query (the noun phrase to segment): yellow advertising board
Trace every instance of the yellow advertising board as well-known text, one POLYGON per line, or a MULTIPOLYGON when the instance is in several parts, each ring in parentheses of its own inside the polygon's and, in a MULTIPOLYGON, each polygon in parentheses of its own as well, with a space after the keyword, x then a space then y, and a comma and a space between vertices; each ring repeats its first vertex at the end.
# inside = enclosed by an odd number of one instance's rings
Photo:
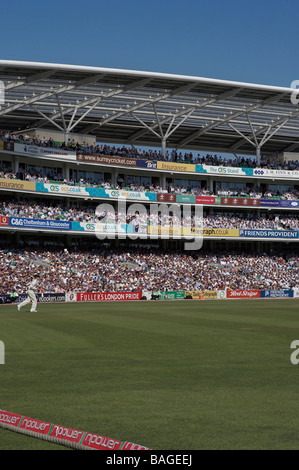
POLYGON ((169 171, 186 172, 195 172, 195 164, 189 164, 170 162, 157 161, 157 169, 165 170, 169 171))
POLYGON ((165 226, 149 226, 147 227, 148 231, 148 234, 155 235, 175 235, 180 236, 181 234, 181 227, 165 226))
POLYGON ((209 299, 217 299, 217 291, 211 290, 213 291, 206 290, 202 290, 204 291, 185 291, 185 297, 190 296, 194 299, 197 299, 202 298, 206 300, 209 299))
POLYGON ((0 188, 5 189, 14 190, 35 191, 36 189, 36 183, 34 182, 25 181, 14 179, 12 179, 0 178, 0 188))
POLYGON ((239 237, 239 229, 211 228, 204 228, 203 231, 203 236, 206 237, 239 237))
POLYGON ((197 235, 203 237, 239 237, 239 229, 202 228, 198 227, 183 227, 161 226, 148 226, 148 234, 157 235, 175 235, 179 236, 179 235, 187 237, 195 236, 197 235))

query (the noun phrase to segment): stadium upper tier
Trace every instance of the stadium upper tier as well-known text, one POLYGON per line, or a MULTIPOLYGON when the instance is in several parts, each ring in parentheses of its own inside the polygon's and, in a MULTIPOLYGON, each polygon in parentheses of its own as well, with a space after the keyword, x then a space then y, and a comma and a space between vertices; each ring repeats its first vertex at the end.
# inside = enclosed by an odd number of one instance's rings
POLYGON ((163 156, 166 148, 182 148, 188 150, 203 150, 215 153, 222 152, 256 156, 259 162, 261 154, 266 155, 298 150, 299 113, 297 105, 297 93, 293 87, 281 87, 171 74, 60 64, 0 60, 0 79, 2 83, 2 103, 0 113, 0 128, 9 128, 13 131, 47 127, 54 130, 59 129, 67 135, 74 132, 95 137, 96 142, 109 142, 138 146, 161 147, 163 156))
POLYGON ((87 155, 102 155, 145 160, 170 162, 228 167, 249 168, 279 169, 286 170, 299 170, 299 160, 277 161, 269 156, 262 158, 258 166, 256 159, 240 156, 231 157, 207 154, 203 155, 197 154, 193 152, 184 152, 173 149, 170 151, 166 150, 164 156, 161 150, 151 149, 140 149, 130 146, 116 146, 104 144, 99 144, 91 145, 78 143, 73 139, 67 142, 56 142, 53 138, 37 137, 33 137, 24 132, 24 134, 16 134, 8 130, 0 130, 0 141, 4 142, 29 146, 27 150, 30 154, 30 146, 33 146, 52 149, 68 150, 87 155))

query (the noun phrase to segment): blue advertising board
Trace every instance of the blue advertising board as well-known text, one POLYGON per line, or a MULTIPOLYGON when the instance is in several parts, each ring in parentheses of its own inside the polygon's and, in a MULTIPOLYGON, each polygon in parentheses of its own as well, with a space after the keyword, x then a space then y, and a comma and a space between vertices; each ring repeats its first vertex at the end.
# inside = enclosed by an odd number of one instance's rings
POLYGON ((15 227, 42 229, 59 230, 71 230, 71 222, 67 221, 59 220, 53 220, 35 219, 29 218, 13 217, 9 217, 9 225, 15 227))
POLYGON ((156 161, 148 160, 144 160, 138 159, 136 163, 136 166, 142 168, 153 169, 157 169, 157 163, 156 161))
POLYGON ((266 290, 260 291, 260 297, 263 298, 288 298, 293 297, 293 290, 286 290, 280 289, 282 290, 266 290))
POLYGON ((279 230, 270 230, 264 229, 266 230, 252 229, 240 229, 239 232, 239 236, 242 237, 264 238, 270 238, 291 239, 297 239, 298 237, 298 231, 279 230))
POLYGON ((299 207, 299 201, 293 200, 284 200, 276 199, 278 200, 272 199, 260 199, 260 206, 271 207, 284 207, 295 208, 299 207))

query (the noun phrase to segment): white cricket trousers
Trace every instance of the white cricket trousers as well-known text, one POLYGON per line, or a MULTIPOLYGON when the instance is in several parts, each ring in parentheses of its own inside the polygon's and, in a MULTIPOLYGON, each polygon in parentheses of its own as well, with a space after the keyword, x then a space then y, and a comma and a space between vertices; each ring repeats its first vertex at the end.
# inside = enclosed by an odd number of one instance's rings
POLYGON ((18 306, 21 308, 26 305, 32 302, 32 305, 31 310, 36 310, 37 304, 37 299, 35 294, 33 290, 29 289, 28 292, 28 297, 18 306))

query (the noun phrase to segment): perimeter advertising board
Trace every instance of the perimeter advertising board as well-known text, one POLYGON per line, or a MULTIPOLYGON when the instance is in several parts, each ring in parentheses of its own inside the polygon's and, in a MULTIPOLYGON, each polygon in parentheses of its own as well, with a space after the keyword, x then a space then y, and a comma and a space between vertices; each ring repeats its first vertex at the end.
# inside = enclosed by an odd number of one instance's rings
POLYGON ((275 178, 298 179, 299 177, 299 170, 290 170, 270 169, 265 169, 255 168, 257 169, 253 169, 253 174, 254 176, 269 177, 274 179, 275 178))
POLYGON ((181 236, 182 230, 181 226, 177 227, 175 227, 166 225, 164 226, 147 226, 147 233, 150 235, 163 235, 168 236, 166 235, 173 236, 181 236))
POLYGON ((185 297, 185 291, 162 291, 164 292, 159 292, 159 299, 162 300, 169 300, 180 299, 184 299, 185 297))
POLYGON ((260 199, 260 206, 267 207, 279 207, 298 208, 299 206, 299 201, 297 200, 293 200, 273 199, 260 199))
POLYGON ((196 203, 196 196, 192 195, 183 195, 179 194, 177 195, 176 196, 176 201, 177 203, 194 204, 196 203))
POLYGON ((18 228, 30 228, 37 229, 60 230, 71 230, 71 226, 72 222, 65 221, 61 220, 53 220, 35 219, 27 218, 13 217, 9 217, 9 225, 18 228))
POLYGON ((127 226, 124 224, 105 223, 87 222, 71 222, 73 231, 77 231, 92 232, 100 234, 117 234, 121 233, 125 234, 127 230, 127 226))
POLYGON ((140 191, 118 190, 110 190, 106 189, 105 191, 104 189, 105 195, 106 197, 120 199, 118 198, 133 199, 142 200, 146 201, 149 200, 156 201, 157 199, 157 195, 156 193, 144 192, 140 191))
POLYGON ((299 232, 297 231, 279 230, 273 230, 245 229, 240 229, 239 232, 240 232, 239 236, 242 237, 266 238, 290 239, 297 239, 298 237, 299 232))
POLYGON ((281 290, 264 290, 260 291, 260 297, 263 298, 290 298, 294 296, 294 291, 289 289, 287 290, 279 289, 281 290))
POLYGON ((75 186, 58 183, 36 183, 36 191, 41 192, 45 192, 54 194, 67 195, 73 195, 87 197, 109 198, 116 199, 120 199, 122 198, 130 200, 157 201, 157 194, 155 193, 137 191, 119 190, 113 190, 101 188, 97 188, 80 186, 75 186))
POLYGON ((218 228, 204 228, 203 231, 203 236, 206 237, 238 237, 239 235, 239 229, 230 229, 222 228, 224 229, 218 228))
POLYGON ((218 298, 217 291, 215 290, 199 290, 201 291, 196 290, 192 290, 190 291, 185 291, 185 297, 189 297, 188 298, 192 297, 192 299, 202 299, 206 300, 211 299, 216 299, 218 298))
POLYGON ((293 291, 293 297, 298 298, 299 298, 299 288, 294 288, 293 291))
POLYGON ((131 167, 136 167, 137 165, 137 160, 132 158, 123 157, 115 156, 101 155, 93 154, 95 155, 89 154, 77 154, 77 161, 79 161, 87 163, 94 163, 106 165, 124 166, 131 167))
POLYGON ((195 172, 195 164, 194 164, 174 163, 170 162, 157 161, 157 169, 169 171, 173 172, 195 172))
POLYGON ((137 162, 137 167, 151 169, 157 169, 157 161, 147 160, 138 159, 137 162))
POLYGON ((8 226, 9 224, 9 217, 5 216, 0 216, 0 226, 8 226))
POLYGON ((258 290, 245 290, 231 289, 233 290, 228 289, 227 292, 227 298, 231 299, 244 298, 260 298, 260 291, 258 290))
POLYGON ((44 156, 61 157, 65 158, 66 157, 70 160, 76 160, 76 152, 62 149, 54 147, 40 146, 31 145, 23 144, 18 144, 14 143, 14 151, 19 154, 23 154, 37 156, 44 156))
POLYGON ((36 184, 35 182, 31 182, 14 179, 12 179, 0 178, 0 188, 5 189, 11 190, 26 191, 35 191, 36 189, 36 184))
POLYGON ((196 169, 197 174, 198 173, 211 174, 222 176, 253 176, 253 170, 254 169, 250 168, 230 167, 216 166, 201 164, 197 164, 195 165, 196 169))
POLYGON ((260 200, 256 198, 236 197, 221 197, 221 203, 222 205, 239 206, 254 206, 258 207, 260 204, 260 200))
POLYGON ((89 292, 87 293, 77 293, 77 300, 78 302, 91 301, 131 301, 140 300, 142 296, 142 292, 103 292, 99 293, 89 292))
POLYGON ((209 204, 213 205, 217 203, 220 203, 221 199, 219 197, 211 196, 196 196, 195 199, 196 204, 209 204))

